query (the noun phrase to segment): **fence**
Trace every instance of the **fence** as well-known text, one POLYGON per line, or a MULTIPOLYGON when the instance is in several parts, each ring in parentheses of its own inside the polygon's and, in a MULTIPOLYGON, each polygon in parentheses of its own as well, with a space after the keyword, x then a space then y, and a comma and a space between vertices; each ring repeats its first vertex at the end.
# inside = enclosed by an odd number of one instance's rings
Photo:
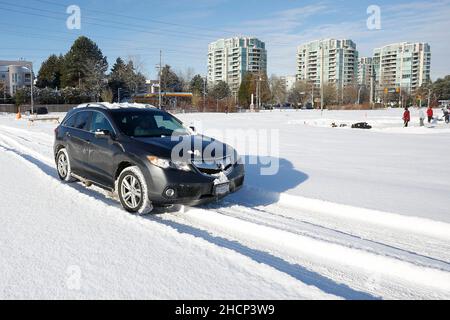
MULTIPOLYGON (((48 112, 60 112, 62 113, 67 112, 77 106, 76 104, 65 104, 63 105, 35 105, 34 108, 35 111, 39 108, 43 107, 47 108, 48 112)), ((0 112, 13 113, 17 113, 18 109, 15 105, 11 104, 3 105, 5 104, 0 104, 0 112)), ((19 110, 23 113, 31 110, 31 106, 29 105, 22 105, 19 110)))

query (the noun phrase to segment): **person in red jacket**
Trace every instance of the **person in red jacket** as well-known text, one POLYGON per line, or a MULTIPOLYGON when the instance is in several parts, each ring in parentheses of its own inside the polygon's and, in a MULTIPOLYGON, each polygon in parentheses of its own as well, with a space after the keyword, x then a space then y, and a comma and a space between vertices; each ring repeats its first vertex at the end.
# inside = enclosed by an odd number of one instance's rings
POLYGON ((404 123, 404 127, 408 127, 409 123, 411 120, 411 115, 409 110, 406 106, 403 116, 404 123))
POLYGON ((433 109, 430 107, 432 106, 428 107, 427 112, 428 119, 428 123, 431 123, 432 119, 433 121, 434 112, 433 114, 433 109))

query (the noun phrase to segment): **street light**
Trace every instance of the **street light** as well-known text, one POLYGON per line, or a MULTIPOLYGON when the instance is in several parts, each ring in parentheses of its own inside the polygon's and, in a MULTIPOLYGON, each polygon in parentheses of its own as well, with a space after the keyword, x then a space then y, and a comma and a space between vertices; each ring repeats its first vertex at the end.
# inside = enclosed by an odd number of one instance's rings
POLYGON ((360 105, 360 103, 361 91, 363 87, 361 86, 360 85, 358 92, 358 97, 357 104, 360 105))
POLYGON ((31 82, 30 90, 31 98, 31 113, 33 116, 34 112, 34 100, 33 93, 34 79, 33 75, 32 64, 27 64, 23 66, 23 67, 29 70, 31 74, 30 80, 31 82))
POLYGON ((118 88, 118 102, 119 104, 121 100, 120 97, 120 92, 124 90, 122 88, 118 88))

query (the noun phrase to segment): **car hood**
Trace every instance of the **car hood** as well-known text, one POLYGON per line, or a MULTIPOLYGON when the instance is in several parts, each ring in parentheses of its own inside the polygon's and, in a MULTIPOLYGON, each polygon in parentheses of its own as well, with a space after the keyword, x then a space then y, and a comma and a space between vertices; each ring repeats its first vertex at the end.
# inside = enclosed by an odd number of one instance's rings
POLYGON ((234 149, 227 145, 215 139, 201 135, 184 135, 186 136, 139 138, 133 138, 134 141, 138 141, 145 150, 154 155, 167 158, 171 158, 173 151, 177 152, 182 158, 197 159, 202 156, 205 159, 214 159, 232 155, 234 153, 234 149))

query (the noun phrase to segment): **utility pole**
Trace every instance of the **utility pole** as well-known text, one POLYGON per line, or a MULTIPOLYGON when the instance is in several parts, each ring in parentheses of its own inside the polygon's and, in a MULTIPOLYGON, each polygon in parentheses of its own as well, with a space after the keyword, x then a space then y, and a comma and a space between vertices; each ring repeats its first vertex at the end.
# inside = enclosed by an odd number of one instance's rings
POLYGON ((256 93, 255 91, 256 99, 256 106, 258 110, 259 108, 259 79, 260 78, 256 79, 256 93))
POLYGON ((120 94, 121 88, 118 88, 118 103, 120 103, 121 99, 120 98, 120 94))
POLYGON ((257 84, 257 88, 256 92, 257 96, 257 107, 259 111, 261 108, 261 86, 262 76, 260 75, 258 75, 257 84))
POLYGON ((321 112, 323 115, 324 103, 324 49, 323 44, 322 42, 321 49, 321 77, 320 81, 321 87, 321 112))
POLYGON ((203 112, 205 112, 206 108, 206 97, 207 91, 206 93, 207 89, 207 76, 205 76, 204 84, 203 103, 203 112))
POLYGON ((429 89, 428 90, 428 109, 430 107, 431 103, 431 91, 433 90, 429 89))
POLYGON ((30 72, 30 77, 31 83, 30 87, 31 103, 31 113, 33 116, 34 112, 34 103, 33 90, 34 82, 33 71, 32 64, 28 64, 27 67, 29 68, 30 72))
POLYGON ((362 84, 359 88, 358 92, 357 105, 360 105, 361 91, 363 87, 362 84))
POLYGON ((260 110, 262 105, 262 99, 261 95, 262 89, 261 91, 262 87, 261 89, 262 80, 262 76, 260 74, 259 79, 259 105, 258 109, 260 110))
POLYGON ((370 85, 370 104, 372 110, 374 107, 374 84, 375 70, 373 65, 371 65, 370 85))
POLYGON ((162 80, 161 82, 162 74, 162 50, 160 50, 160 55, 159 72, 159 109, 161 109, 162 105, 162 86, 162 80))

